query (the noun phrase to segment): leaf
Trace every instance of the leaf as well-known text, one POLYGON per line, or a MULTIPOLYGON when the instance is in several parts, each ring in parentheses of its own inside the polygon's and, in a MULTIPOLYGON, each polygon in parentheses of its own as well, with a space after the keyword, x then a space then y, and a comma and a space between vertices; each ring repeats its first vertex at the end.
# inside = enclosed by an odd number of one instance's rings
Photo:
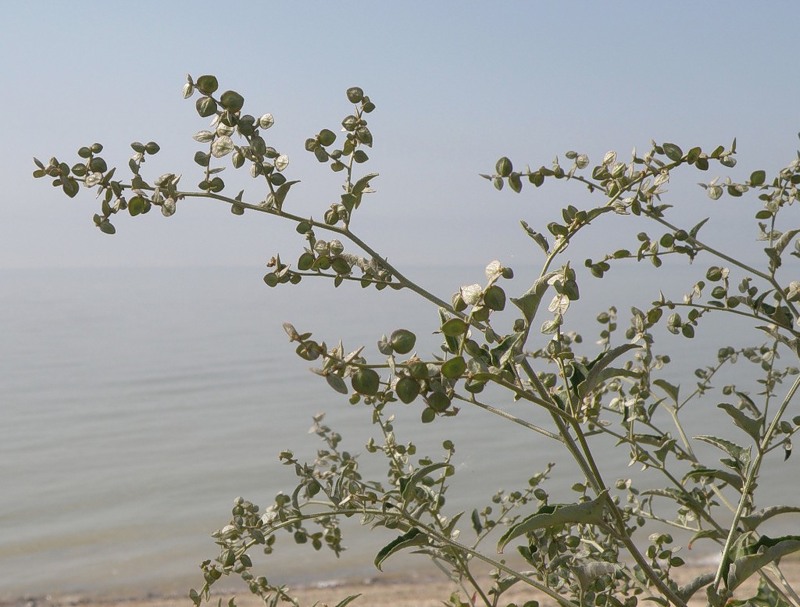
POLYGON ((680 147, 674 144, 670 143, 664 143, 662 146, 665 154, 671 161, 677 162, 681 160, 683 156, 683 153, 680 147))
POLYGON ((376 395, 380 387, 380 378, 377 372, 369 368, 361 368, 352 377, 351 382, 353 389, 357 392, 368 396, 372 396, 376 395))
POLYGON ((299 180, 294 180, 292 181, 288 181, 282 184, 276 191, 274 195, 274 199, 275 203, 279 210, 280 210, 288 192, 292 185, 299 183, 299 180))
POLYGON ((731 441, 710 435, 700 435, 693 438, 712 445, 726 452, 737 461, 746 464, 750 462, 750 450, 742 447, 731 441))
POLYGON ((710 218, 705 218, 696 224, 689 232, 690 237, 695 239, 699 231, 703 226, 709 219, 710 218))
POLYGON ((633 379, 637 379, 641 376, 639 372, 630 370, 629 369, 608 367, 594 374, 590 372, 586 379, 578 387, 578 396, 583 397, 590 393, 596 388, 604 382, 615 377, 628 377, 633 379))
POLYGON ((237 112, 242 109, 244 102, 244 98, 239 93, 229 90, 222 93, 220 100, 221 105, 227 110, 233 112, 237 112))
POLYGON ((692 536, 687 545, 688 549, 692 549, 694 542, 700 539, 707 539, 720 540, 725 538, 725 534, 721 531, 714 529, 706 529, 699 532, 692 536))
POLYGON ((544 235, 532 229, 525 221, 520 221, 521 225, 526 232, 547 255, 550 250, 548 241, 544 235))
POLYGON ((639 375, 629 370, 619 369, 607 369, 608 365, 617 358, 630 350, 640 348, 635 344, 626 344, 611 349, 603 353, 593 364, 585 380, 579 388, 579 395, 582 396, 592 392, 601 382, 611 377, 620 376, 637 376, 639 375))
POLYGON ((605 491, 593 500, 581 503, 548 505, 542 507, 534 514, 527 517, 517 524, 512 526, 500 539, 497 546, 498 553, 502 553, 505 546, 512 540, 520 536, 535 530, 567 524, 603 524, 604 507, 603 502, 606 498, 605 491))
POLYGON ((216 77, 212 75, 201 75, 197 80, 195 84, 198 90, 205 95, 209 95, 213 93, 217 90, 218 86, 218 81, 216 77))
POLYGON ((511 298, 512 303, 518 307, 522 312, 528 324, 532 321, 536 314, 542 298, 549 286, 549 281, 552 277, 557 275, 558 271, 553 271, 539 277, 525 294, 518 298, 511 298))
POLYGON ((683 601, 688 603, 689 599, 701 588, 713 582, 716 574, 709 572, 698 576, 686 584, 678 588, 678 596, 680 596, 683 601))
POLYGON ((451 318, 441 326, 441 330, 444 335, 452 337, 458 336, 466 333, 469 325, 466 322, 459 318, 451 318))
POLYGON ((404 549, 415 546, 421 546, 427 544, 427 537, 418 528, 414 527, 407 532, 399 536, 379 551, 374 561, 376 568, 382 571, 382 564, 388 557, 397 552, 404 549))
POLYGON ((473 509, 471 516, 471 520, 474 531, 475 530, 476 534, 480 534, 483 530, 483 526, 481 520, 480 515, 477 509, 473 509))
POLYGON ((747 516, 743 516, 741 520, 749 529, 755 530, 763 522, 777 515, 793 513, 800 513, 800 507, 784 505, 782 506, 773 506, 762 509, 747 516))
POLYGON ((371 173, 362 177, 356 181, 353 185, 351 189, 352 193, 356 194, 364 192, 368 189, 370 181, 379 175, 378 173, 371 173))
POLYGON ((655 379, 652 383, 662 389, 676 404, 678 403, 679 393, 680 386, 676 386, 662 379, 655 379))
POLYGON ((233 151, 234 147, 232 139, 228 136, 219 136, 213 143, 211 147, 211 154, 216 158, 221 158, 233 151))
POLYGON ((449 379, 457 379, 463 374, 467 367, 464 358, 461 356, 457 356, 448 360, 442 364, 441 369, 442 375, 449 379))
POLYGON ((727 577, 727 588, 732 591, 742 584, 748 578, 766 566, 787 555, 800 551, 800 536, 785 536, 773 539, 763 535, 760 540, 752 548, 759 551, 762 546, 767 546, 765 551, 737 558, 730 566, 727 577))
POLYGON ((454 467, 450 464, 440 462, 425 466, 415 471, 407 480, 403 485, 401 489, 402 495, 405 500, 411 500, 414 496, 414 490, 417 484, 423 479, 435 471, 443 468, 446 469, 445 474, 452 474, 454 467))
POLYGON ((756 170, 751 174, 750 179, 750 185, 754 187, 763 185, 766 178, 766 174, 764 170, 756 170))
POLYGON ((752 418, 747 415, 741 410, 729 403, 721 403, 716 406, 725 411, 728 415, 732 417, 735 425, 747 433, 754 441, 758 443, 760 439, 760 434, 762 427, 762 419, 758 419, 752 418))
POLYGON ((693 469, 684 476, 683 480, 699 478, 712 478, 717 479, 730 485, 741 493, 743 485, 743 481, 739 475, 726 471, 715 469, 702 467, 693 469))
POLYGON ((206 130, 202 130, 198 132, 193 136, 194 140, 200 143, 206 143, 210 142, 214 139, 215 135, 213 132, 206 130))
POLYGON ((787 231, 783 233, 774 246, 774 248, 778 254, 781 254, 785 248, 800 231, 800 229, 793 229, 787 231))
POLYGON ((338 603, 335 607, 345 607, 348 605, 354 600, 358 598, 363 595, 360 592, 359 594, 351 595, 347 597, 338 603))
POLYGON ((327 374, 325 378, 329 386, 334 390, 339 393, 347 395, 348 391, 347 387, 344 381, 340 376, 333 374, 327 374))

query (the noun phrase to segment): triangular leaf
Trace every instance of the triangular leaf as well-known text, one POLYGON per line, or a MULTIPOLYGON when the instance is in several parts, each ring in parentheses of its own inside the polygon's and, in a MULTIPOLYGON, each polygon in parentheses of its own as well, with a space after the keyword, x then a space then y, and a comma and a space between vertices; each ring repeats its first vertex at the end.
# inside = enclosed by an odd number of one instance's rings
POLYGON ((734 424, 748 434, 754 441, 759 442, 760 436, 760 432, 762 428, 762 420, 751 418, 742 411, 730 403, 720 403, 717 406, 733 418, 734 424))
POLYGON ((605 491, 593 500, 581 503, 548 505, 541 508, 534 514, 527 517, 517 524, 512 526, 499 540, 497 548, 498 552, 502 553, 505 546, 512 540, 520 536, 535 530, 566 524, 599 524, 603 523, 605 491))
POLYGON ((413 498, 414 490, 419 481, 437 470, 444 468, 448 469, 446 474, 451 474, 453 469, 452 465, 443 462, 439 462, 425 466, 419 469, 412 474, 403 485, 402 490, 403 498, 407 500, 413 498))
POLYGON ((427 544, 427 536, 414 526, 407 532, 399 536, 379 551, 374 561, 374 563, 378 570, 382 570, 382 564, 391 555, 401 550, 414 546, 421 546, 427 544))
POLYGON ((773 539, 763 536, 752 548, 759 551, 761 547, 767 547, 763 551, 736 559, 730 566, 727 577, 727 587, 730 591, 735 589, 751 576, 767 565, 789 554, 800 551, 800 536, 785 536, 773 539))
POLYGON ((783 233, 774 246, 774 248, 778 254, 782 253, 785 248, 800 231, 800 229, 793 229, 787 231, 783 233))
POLYGON ((733 458, 738 461, 745 464, 749 463, 750 459, 750 450, 744 448, 729 440, 709 435, 701 435, 695 437, 695 439, 713 445, 729 454, 733 458))
POLYGON ((548 241, 544 235, 532 229, 525 221, 520 221, 521 225, 528 235, 530 237, 541 247, 546 254, 548 254, 550 250, 548 241))
POLYGON ((633 372, 622 369, 608 369, 611 373, 606 372, 609 364, 617 358, 632 349, 640 348, 635 344, 626 344, 611 349, 603 353, 593 364, 585 380, 582 385, 582 392, 579 388, 579 392, 581 396, 589 393, 593 390, 603 381, 611 377, 622 375, 631 376, 633 372))
POLYGON ((662 389, 676 404, 678 403, 679 393, 680 386, 676 386, 662 379, 655 379, 652 383, 662 389))
POLYGON ((511 300, 522 312, 529 325, 535 316, 539 305, 543 296, 549 287, 549 280, 559 273, 554 271, 546 274, 538 278, 527 292, 519 298, 511 298, 511 300))
POLYGON ((692 470, 685 475, 683 480, 699 478, 712 478, 720 480, 730 485, 741 493, 743 485, 743 481, 739 475, 726 471, 710 468, 700 467, 692 470))
POLYGON ((800 513, 800 507, 792 506, 773 506, 762 509, 747 516, 742 517, 742 522, 751 530, 755 530, 761 523, 777 515, 793 513, 800 513))

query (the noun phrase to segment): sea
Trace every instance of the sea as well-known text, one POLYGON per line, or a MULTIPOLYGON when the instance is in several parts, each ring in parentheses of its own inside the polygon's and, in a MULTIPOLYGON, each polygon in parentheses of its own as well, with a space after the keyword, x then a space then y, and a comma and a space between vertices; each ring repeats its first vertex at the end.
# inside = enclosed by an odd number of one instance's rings
MULTIPOLYGON (((441 354, 438 309, 409 291, 365 289, 347 282, 338 287, 323 279, 269 288, 263 281, 264 267, 49 269, 0 269, 0 598, 67 594, 129 596, 184 593, 203 584, 200 563, 218 555, 211 533, 228 523, 234 499, 239 495, 263 507, 294 488, 294 471, 277 460, 281 451, 291 449, 300 460, 312 461, 321 442, 309 429, 316 414, 343 436, 343 447, 358 456, 365 474, 383 475, 382 456, 368 453, 363 445, 376 433, 368 406, 351 404, 311 370, 315 363, 298 358, 281 325, 286 321, 331 346, 341 341, 347 352, 363 347, 366 355, 378 358, 377 340, 400 327, 415 330, 419 355, 441 354)), ((489 504, 495 491, 525 488, 528 479, 554 461, 557 465, 543 486, 555 501, 575 499, 579 472, 552 440, 476 408, 463 405, 458 415, 422 425, 420 403, 388 407, 399 442, 415 442, 418 456, 442 457, 444 439, 455 442, 455 472, 446 507, 451 514, 489 504)), ((281 538, 275 554, 255 559, 255 570, 275 582, 297 583, 375 576, 374 556, 395 534, 361 527, 348 520, 341 558, 281 538)), ((622 327, 632 305, 644 306, 666 288, 679 297, 668 268, 652 286, 647 281, 652 269, 633 269, 610 288, 590 278, 569 317, 586 337, 580 347, 591 355, 598 353, 596 314, 617 302, 622 327)), ((669 335, 663 338, 673 361, 663 373, 687 395, 695 388, 694 368, 713 363, 719 346, 755 337, 727 321, 705 324, 693 341, 669 335)), ((766 457, 758 504, 800 504, 798 463, 778 449, 766 457)), ((407 275, 445 300, 463 284, 484 282, 483 267, 411 267, 407 275)), ((724 398, 719 394, 695 401, 686 411, 688 435, 719 433, 745 443, 747 439, 716 406, 724 398)), ((609 483, 641 473, 628 464, 628 450, 607 441, 596 446, 609 483)), ((492 404, 533 423, 549 424, 546 414, 500 393, 490 393, 492 404)), ((430 570, 424 557, 414 555, 387 561, 383 569, 397 574, 430 570)), ((731 379, 756 394, 760 387, 739 364, 731 379)), ((713 545, 682 552, 687 560, 713 558, 713 545)), ((797 518, 780 517, 776 532, 797 533, 797 518)), ((510 296, 527 288, 524 270, 507 287, 510 296)), ((497 326, 508 328, 515 315, 507 313, 497 326)), ((679 276, 682 285, 691 289, 692 276, 679 276)), ((723 454, 709 450, 712 465, 723 454)))

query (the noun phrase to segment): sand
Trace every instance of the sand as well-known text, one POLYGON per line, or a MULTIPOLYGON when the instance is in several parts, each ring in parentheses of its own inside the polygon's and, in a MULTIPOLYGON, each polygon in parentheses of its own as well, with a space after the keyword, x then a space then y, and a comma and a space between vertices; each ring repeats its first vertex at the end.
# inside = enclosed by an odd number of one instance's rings
MULTIPOLYGON (((406 575, 397 577, 386 576, 336 583, 314 584, 292 590, 303 607, 326 604, 332 607, 349 595, 360 594, 360 598, 352 602, 350 606, 401 607, 440 607, 456 588, 448 582, 406 575)), ((187 596, 147 596, 124 598, 110 598, 68 595, 62 596, 36 596, 32 595, 11 600, 0 600, 0 607, 189 607, 191 603, 187 596)), ((521 606, 526 600, 537 599, 543 607, 555 604, 549 598, 540 596, 520 584, 503 595, 503 606, 515 601, 521 606)), ((701 573, 712 570, 712 566, 701 567, 687 567, 679 568, 678 582, 682 583, 701 573)), ((235 595, 238 607, 256 607, 264 604, 257 598, 243 592, 235 595)), ((796 584, 800 581, 800 561, 791 561, 783 567, 785 575, 796 584)), ((704 591, 700 590, 690 603, 693 607, 706 604, 704 591)), ((221 593, 209 604, 216 605, 218 597, 224 606, 234 593, 221 593)), ((746 583, 749 588, 754 588, 757 579, 753 578, 746 583)))

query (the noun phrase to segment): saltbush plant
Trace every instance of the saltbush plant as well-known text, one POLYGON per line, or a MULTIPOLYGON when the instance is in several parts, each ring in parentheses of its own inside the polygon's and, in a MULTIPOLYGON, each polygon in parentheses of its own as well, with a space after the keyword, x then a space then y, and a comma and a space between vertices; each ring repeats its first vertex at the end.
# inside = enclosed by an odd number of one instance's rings
MULTIPOLYGON (((725 171, 735 165, 736 144, 708 150, 662 142, 624 158, 610 151, 594 166, 586 154, 570 151, 546 167, 520 170, 505 156, 485 178, 496 188, 517 192, 552 181, 570 182, 584 190, 585 205, 564 207, 559 217, 541 227, 521 223, 542 263, 533 283, 516 287, 513 270, 497 260, 487 264, 484 283, 456 286, 450 297, 429 292, 391 263, 352 226, 378 175, 365 170, 374 138, 367 119, 376 106, 358 86, 345 91, 352 108, 336 128, 322 130, 305 140, 305 150, 343 179, 343 193, 315 219, 292 213, 288 157, 273 146, 268 134, 273 116, 245 114, 242 94, 220 89, 217 77, 206 75, 186 81, 184 95, 211 125, 195 134, 200 180, 195 189, 183 189, 177 171, 146 178, 143 164, 160 150, 156 142, 134 142, 126 179, 106 164, 100 143, 80 147, 76 163, 36 161, 35 177, 47 177, 70 198, 82 189, 95 190, 101 205, 93 221, 102 232, 113 235, 118 217, 143 215, 157 208, 167 218, 193 197, 228 204, 232 213, 262 212, 290 223, 305 243, 298 255, 272 257, 264 281, 270 288, 314 279, 384 290, 409 290, 430 303, 439 323, 441 350, 427 355, 416 352, 416 334, 399 318, 396 331, 378 339, 379 359, 367 358, 362 347, 349 353, 286 323, 288 338, 330 388, 364 410, 376 433, 363 450, 385 460, 385 476, 365 479, 358 459, 342 447, 342 436, 316 416, 313 428, 323 444, 313 462, 304 462, 285 450, 279 459, 296 473, 296 485, 264 509, 237 497, 229 523, 213 534, 220 553, 202 564, 203 583, 189 593, 196 606, 209 599, 212 586, 224 576, 237 576, 267 604, 298 603, 288 588, 264 576, 254 556, 273 553, 277 536, 287 534, 297 543, 339 554, 344 548, 340 520, 354 517, 367 527, 392 529, 396 539, 376 550, 374 564, 378 569, 397 552, 412 551, 433 560, 462 590, 442 599, 450 607, 511 605, 503 593, 528 585, 532 596, 559 605, 633 606, 644 600, 683 607, 700 592, 713 607, 736 604, 799 605, 800 600, 781 570, 781 559, 800 549, 800 535, 766 536, 765 521, 800 513, 798 505, 760 503, 759 481, 768 458, 778 464, 789 457, 800 417, 789 411, 800 385, 796 364, 800 353, 798 257, 800 228, 788 208, 799 199, 800 160, 772 174, 756 169, 743 181, 715 178, 701 184, 707 198, 749 198, 757 207, 737 205, 754 216, 755 238, 763 242, 757 264, 707 243, 708 220, 683 226, 665 199, 670 178, 677 172, 725 171), (488 505, 452 512, 445 496, 455 474, 453 442, 445 438, 441 457, 419 456, 414 442, 403 442, 395 435, 393 411, 407 405, 418 406, 421 423, 437 424, 469 407, 527 429, 533 440, 548 440, 576 463, 573 501, 553 502, 547 490, 550 465, 532 474, 526 487, 495 493, 488 505), (660 294, 649 305, 631 308, 628 301, 598 312, 598 340, 588 343, 572 328, 571 305, 580 298, 579 281, 602 279, 623 263, 646 263, 658 268, 667 257, 703 266, 705 275, 678 297, 660 294), (720 347, 714 361, 691 361, 695 374, 677 382, 669 372, 670 357, 655 347, 673 334, 682 339, 703 339, 702 324, 717 317, 757 342, 720 347), (719 563, 682 585, 676 582, 684 563, 676 536, 691 545, 707 544, 720 554, 719 563), (601 222, 631 248, 610 245, 587 259, 572 258, 567 248, 601 222), (225 166, 249 171, 261 191, 255 197, 228 193, 223 177, 225 166), (696 433, 686 425, 688 406, 716 401, 715 425, 696 433), (613 468, 602 452, 612 443, 643 473, 613 468), (740 383, 720 383, 719 378, 737 365, 753 369, 734 373, 740 383), (547 423, 531 422, 534 409, 546 412, 547 423)), ((658 293, 659 275, 652 269, 653 288, 658 293)))

